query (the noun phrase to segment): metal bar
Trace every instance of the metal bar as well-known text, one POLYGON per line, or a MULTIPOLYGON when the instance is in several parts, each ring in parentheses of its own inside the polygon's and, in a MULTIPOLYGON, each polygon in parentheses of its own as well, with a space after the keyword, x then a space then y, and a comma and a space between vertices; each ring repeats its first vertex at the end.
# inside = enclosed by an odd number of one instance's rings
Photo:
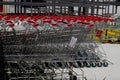
MULTIPOLYGON (((30 14, 32 15, 32 5, 30 6, 31 10, 30 14)), ((30 0, 31 5, 32 4, 32 0, 30 0)))
MULTIPOLYGON (((97 6, 96 11, 97 16, 99 12, 99 6, 97 6)), ((96 0, 98 1, 100 0, 96 0)))
MULTIPOLYGON (((26 14, 26 7, 24 7, 23 10, 23 14, 26 14)), ((24 3, 26 3, 26 0, 24 0, 24 3)))
MULTIPOLYGON (((17 9, 17 14, 20 13, 20 6, 18 4, 17 9)), ((16 1, 19 2, 19 0, 16 1)))
MULTIPOLYGON (((56 5, 52 6, 52 10, 53 8, 52 12, 55 13, 55 6, 56 5)), ((52 4, 55 4, 55 0, 52 0, 52 4)))
MULTIPOLYGON (((17 12, 17 6, 15 4, 14 8, 15 6, 15 15, 17 12)), ((17 2, 16 0, 14 1, 17 2)))
MULTIPOLYGON (((95 10, 94 12, 95 9, 95 6, 92 6, 91 9, 91 15, 94 15, 95 10)), ((90 1, 93 3, 96 1, 94 0, 90 1)))
MULTIPOLYGON (((83 2, 84 3, 54 3, 56 4, 48 3, 44 3, 38 2, 36 3, 35 1, 33 4, 32 2, 32 6, 47 6, 45 5, 50 6, 79 6, 80 8, 80 6, 84 7, 96 5, 106 6, 114 4, 112 5, 120 5, 120 2, 117 3, 113 2, 115 3, 110 3, 109 1, 110 4, 107 3, 109 2, 99 2, 91 3, 93 2, 88 2, 87 4, 83 2)), ((0 2, 0 4, 9 5, 17 5, 30 6, 31 5, 31 2, 6 2, 2 1, 4 2, 0 2)))

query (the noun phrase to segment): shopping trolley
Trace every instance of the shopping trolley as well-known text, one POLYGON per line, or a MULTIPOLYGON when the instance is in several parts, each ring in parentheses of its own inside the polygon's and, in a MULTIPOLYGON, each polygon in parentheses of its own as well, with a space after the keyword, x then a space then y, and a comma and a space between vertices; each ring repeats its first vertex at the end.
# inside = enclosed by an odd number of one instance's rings
MULTIPOLYGON (((13 15, 8 15, 1 18, 0 22, 1 28, 0 32, 2 36, 1 37, 3 44, 3 50, 5 57, 7 65, 6 68, 7 72, 8 72, 12 73, 9 75, 13 77, 10 78, 21 79, 19 78, 30 79, 37 79, 41 77, 43 77, 47 79, 50 78, 50 79, 54 78, 57 74, 54 70, 59 70, 61 73, 61 77, 63 76, 62 73, 64 69, 71 70, 74 68, 95 67, 103 67, 101 66, 107 67, 108 63, 106 62, 105 55, 101 54, 101 52, 95 51, 98 47, 96 43, 90 38, 89 39, 88 34, 92 34, 92 30, 94 26, 95 21, 91 21, 87 19, 87 16, 54 16, 55 15, 49 16, 41 16, 17 15, 11 16, 13 15), (15 66, 12 65, 17 65, 15 66), (14 74, 15 76, 12 75, 14 74)), ((90 19, 96 17, 94 16, 88 16, 90 19)))

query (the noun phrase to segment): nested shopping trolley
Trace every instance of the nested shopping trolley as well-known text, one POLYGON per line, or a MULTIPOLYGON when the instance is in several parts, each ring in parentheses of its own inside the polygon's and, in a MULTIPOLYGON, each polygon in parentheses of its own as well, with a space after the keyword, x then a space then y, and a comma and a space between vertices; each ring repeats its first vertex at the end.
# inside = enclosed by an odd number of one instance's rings
POLYGON ((94 28, 94 25, 100 17, 94 16, 53 16, 55 15, 47 16, 42 15, 44 16, 35 15, 37 16, 21 15, 1 15, 0 18, 0 31, 3 50, 3 51, 5 58, 5 62, 6 66, 5 68, 6 72, 11 80, 17 80, 15 79, 21 80, 25 79, 34 80, 45 79, 50 80, 57 79, 55 80, 63 79, 61 80, 69 79, 69 76, 76 75, 80 78, 84 80, 85 79, 82 72, 80 76, 78 75, 80 74, 75 73, 73 69, 78 67, 81 71, 81 68, 88 67, 86 68, 95 67, 107 67, 108 65, 105 54, 99 50, 99 48, 98 44, 91 39, 91 38, 87 35, 92 33, 92 29, 94 28), (95 18, 96 21, 92 21, 91 19, 95 18), (91 18, 89 19, 89 21, 87 17, 91 18))

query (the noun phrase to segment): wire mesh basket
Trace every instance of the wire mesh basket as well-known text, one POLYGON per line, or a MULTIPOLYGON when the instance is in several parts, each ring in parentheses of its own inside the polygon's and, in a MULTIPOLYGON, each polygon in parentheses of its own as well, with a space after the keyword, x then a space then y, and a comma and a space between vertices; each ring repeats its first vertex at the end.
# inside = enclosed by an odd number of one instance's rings
POLYGON ((7 16, 2 16, 1 20, 0 21, 0 31, 2 43, 3 52, 7 63, 8 63, 6 66, 7 72, 15 73, 13 74, 17 76, 13 78, 18 79, 24 76, 24 80, 29 74, 29 78, 34 78, 34 79, 46 75, 50 77, 52 74, 51 78, 57 74, 55 72, 54 74, 54 69, 66 69, 64 68, 71 69, 72 67, 76 68, 91 67, 102 67, 102 66, 106 67, 109 65, 106 61, 106 55, 98 50, 98 45, 87 35, 92 34, 92 30, 95 25, 93 24, 97 22, 95 22, 90 19, 93 18, 97 18, 95 16, 91 16, 90 18, 85 18, 90 16, 37 16, 19 15, 9 15, 7 16), (45 73, 46 68, 47 69, 49 74, 45 73))

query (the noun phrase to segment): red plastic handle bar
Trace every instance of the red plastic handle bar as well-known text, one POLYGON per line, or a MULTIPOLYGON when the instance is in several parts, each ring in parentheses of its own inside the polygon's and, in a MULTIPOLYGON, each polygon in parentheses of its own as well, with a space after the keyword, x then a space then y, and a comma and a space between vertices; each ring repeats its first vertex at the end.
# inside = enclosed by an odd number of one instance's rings
POLYGON ((8 26, 12 27, 16 26, 12 23, 8 24, 8 26))

